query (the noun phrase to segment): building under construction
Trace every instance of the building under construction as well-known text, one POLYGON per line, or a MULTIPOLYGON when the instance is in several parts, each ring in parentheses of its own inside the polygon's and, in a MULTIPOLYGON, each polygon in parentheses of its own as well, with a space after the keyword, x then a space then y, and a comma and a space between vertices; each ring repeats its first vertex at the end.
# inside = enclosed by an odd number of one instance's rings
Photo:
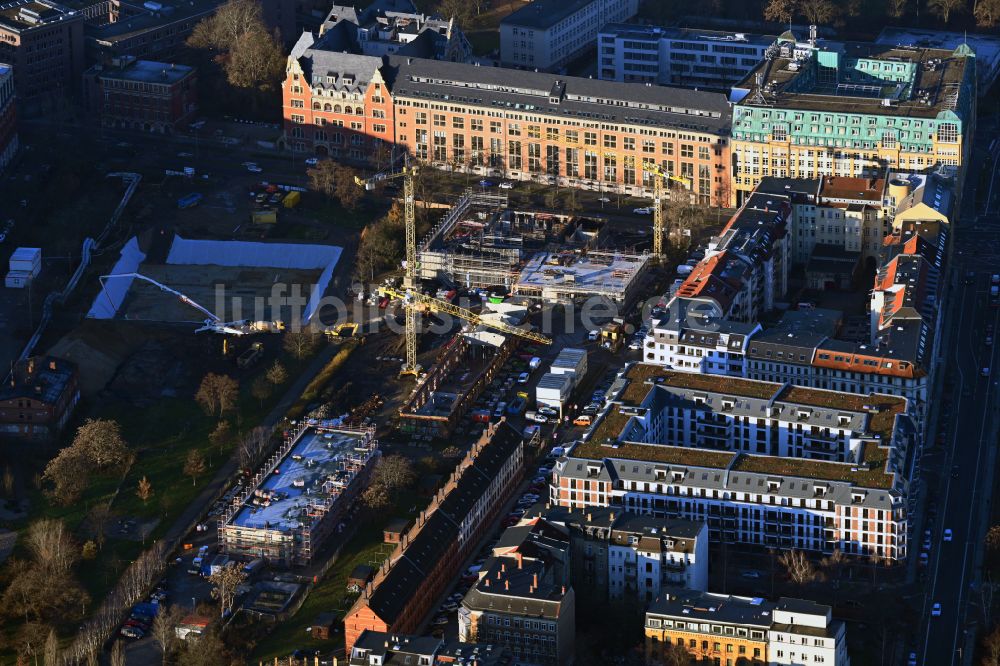
POLYGON ((418 385, 400 409, 400 430, 420 439, 449 438, 487 386, 504 371, 507 363, 519 341, 516 337, 496 334, 500 345, 482 344, 461 332, 452 338, 443 348, 433 366, 429 369, 423 382, 418 385))
POLYGON ((270 456, 251 481, 220 517, 218 531, 221 550, 227 555, 251 559, 262 558, 270 564, 289 567, 308 564, 328 536, 336 530, 353 501, 366 485, 379 454, 374 428, 347 428, 334 421, 305 423, 287 437, 280 449, 270 456))
POLYGON ((438 280, 468 289, 498 287, 512 291, 528 261, 538 253, 550 250, 585 249, 595 247, 603 225, 601 221, 558 213, 516 211, 508 208, 507 198, 504 194, 479 193, 469 190, 458 201, 418 244, 419 279, 438 280))
POLYGON ((646 267, 651 255, 647 254, 630 254, 618 251, 588 251, 571 249, 558 252, 547 252, 535 253, 521 270, 512 291, 517 295, 525 296, 549 302, 578 302, 594 297, 602 297, 617 303, 625 302, 632 294, 638 283, 637 278, 646 267))

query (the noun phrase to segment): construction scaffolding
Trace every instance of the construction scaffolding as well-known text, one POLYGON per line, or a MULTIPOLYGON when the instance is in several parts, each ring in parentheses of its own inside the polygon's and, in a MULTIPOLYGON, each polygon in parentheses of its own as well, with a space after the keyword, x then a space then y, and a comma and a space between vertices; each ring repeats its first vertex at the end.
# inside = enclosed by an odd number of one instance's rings
POLYGON ((593 297, 602 297, 617 303, 625 302, 632 293, 637 284, 637 278, 647 266, 652 255, 597 251, 563 251, 538 253, 529 260, 520 274, 514 288, 515 294, 552 302, 577 302, 593 297))
POLYGON ((323 421, 313 420, 300 425, 286 436, 284 442, 267 460, 242 491, 235 496, 219 518, 218 531, 221 552, 234 557, 263 559, 270 564, 289 567, 308 564, 327 536, 339 526, 352 501, 366 486, 373 467, 380 454, 374 428, 345 426, 337 420, 323 421))
POLYGON ((574 216, 559 214, 510 210, 506 195, 488 194, 468 190, 420 242, 418 250, 418 277, 427 280, 436 280, 470 289, 500 286, 511 289, 530 255, 548 247, 591 247, 596 240, 596 234, 585 230, 574 216))

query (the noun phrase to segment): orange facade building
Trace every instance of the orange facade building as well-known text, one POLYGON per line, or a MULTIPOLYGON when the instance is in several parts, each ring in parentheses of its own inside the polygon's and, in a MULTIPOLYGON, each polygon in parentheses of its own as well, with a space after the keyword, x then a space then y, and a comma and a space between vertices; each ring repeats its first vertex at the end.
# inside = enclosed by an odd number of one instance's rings
POLYGON ((283 94, 286 145, 293 150, 383 166, 401 150, 423 163, 495 177, 524 180, 617 193, 650 196, 654 177, 643 165, 653 161, 677 178, 670 180, 673 191, 686 193, 697 203, 715 205, 728 201, 730 190, 728 173, 730 109, 724 94, 639 84, 610 82, 401 56, 372 57, 325 50, 326 37, 315 38, 306 32, 290 54, 283 94))

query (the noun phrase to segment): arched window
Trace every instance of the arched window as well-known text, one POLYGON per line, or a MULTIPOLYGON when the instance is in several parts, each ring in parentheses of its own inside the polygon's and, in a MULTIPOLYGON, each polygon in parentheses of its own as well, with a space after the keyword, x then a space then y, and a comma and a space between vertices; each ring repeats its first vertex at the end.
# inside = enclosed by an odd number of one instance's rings
POLYGON ((327 102, 324 106, 324 111, 331 111, 332 109, 332 105, 328 103, 327 102))
POLYGON ((314 109, 312 110, 320 110, 321 106, 319 102, 313 102, 312 108, 314 109))
POLYGON ((353 114, 353 108, 350 106, 345 106, 344 109, 344 113, 347 114, 353 114))
POLYGON ((338 113, 338 114, 342 112, 341 106, 339 105, 334 105, 333 109, 334 113, 338 113))

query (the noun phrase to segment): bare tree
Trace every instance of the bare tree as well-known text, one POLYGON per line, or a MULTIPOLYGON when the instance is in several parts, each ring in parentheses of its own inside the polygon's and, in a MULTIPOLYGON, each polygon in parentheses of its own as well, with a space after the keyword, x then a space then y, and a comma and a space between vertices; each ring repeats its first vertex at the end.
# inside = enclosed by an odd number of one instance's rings
POLYGON ((213 585, 212 598, 219 600, 221 614, 224 618, 231 611, 235 599, 237 588, 247 580, 247 573, 239 566, 234 563, 229 563, 218 571, 210 576, 208 580, 213 585))
POLYGON ((263 426, 252 429, 241 441, 239 447, 239 452, 240 466, 245 469, 249 469, 253 467, 267 449, 270 441, 271 431, 263 426))
POLYGON ((208 414, 214 414, 221 418, 222 414, 235 406, 239 393, 237 381, 230 377, 214 373, 208 373, 203 379, 194 398, 208 414))
POLYGON ((59 574, 68 572, 79 557, 79 552, 62 520, 52 519, 44 519, 32 523, 25 538, 25 544, 36 562, 43 570, 50 573, 59 574))
POLYGON ((357 170, 349 166, 337 163, 330 160, 322 160, 314 167, 307 170, 307 174, 311 189, 321 193, 328 197, 337 199, 346 210, 354 210, 359 206, 364 196, 365 190, 356 183, 355 179, 359 174, 357 170))
POLYGON ((188 454, 184 464, 183 473, 192 479, 192 485, 195 485, 198 477, 206 471, 206 463, 204 457, 201 452, 196 449, 192 449, 188 454))
POLYGON ((12 470, 10 466, 6 465, 4 469, 2 480, 2 486, 5 497, 14 498, 14 492, 15 478, 12 470))
POLYGON ((799 585, 803 585, 820 579, 821 574, 803 551, 793 550, 782 552, 779 557, 779 561, 784 567, 789 578, 795 583, 799 585))
POLYGON ((832 24, 840 18, 841 10, 839 6, 832 0, 800 0, 799 4, 798 11, 809 23, 814 25, 825 24, 832 24))
POLYGON ((388 491, 393 491, 411 486, 416 479, 411 461, 404 456, 396 455, 382 457, 379 461, 375 469, 371 483, 384 486, 388 491))
POLYGON ((273 391, 273 386, 263 374, 255 378, 251 385, 251 395, 258 400, 262 408, 265 400, 267 400, 271 395, 273 391))
POLYGON ((309 330, 301 330, 299 331, 290 331, 285 334, 283 344, 284 349, 296 359, 302 359, 311 354, 316 348, 319 342, 319 337, 316 332, 309 330))
POLYGON ((231 440, 233 435, 228 421, 219 421, 209 436, 210 442, 217 446, 220 453, 221 453, 223 449, 231 440))
POLYGON ((282 364, 276 360, 268 369, 265 374, 267 381, 276 386, 283 384, 288 380, 288 372, 282 364))
POLYGON ((217 9, 211 17, 197 24, 188 40, 188 45, 194 48, 205 48, 223 50, 230 47, 246 34, 264 28, 261 3, 255 0, 230 0, 217 9))
POLYGON ((58 666, 60 655, 58 637, 54 628, 50 630, 45 643, 43 653, 45 666, 58 666))
POLYGON ((108 503, 104 501, 100 501, 92 507, 87 514, 87 519, 98 545, 103 548, 105 538, 107 525, 112 516, 111 508, 108 503))
POLYGON ((90 462, 84 454, 72 445, 63 449, 47 464, 42 478, 53 486, 49 492, 50 496, 59 504, 68 505, 79 499, 89 482, 90 462))
POLYGON ((161 607, 160 611, 154 619, 151 628, 151 635, 159 646, 161 653, 161 663, 165 664, 169 653, 176 641, 176 635, 175 631, 177 626, 180 622, 183 612, 179 606, 175 605, 166 608, 161 607))
POLYGON ((227 79, 231 85, 239 88, 269 90, 277 86, 284 69, 284 59, 281 47, 276 39, 264 30, 254 30, 239 37, 231 48, 226 66, 227 79))
POLYGON ((965 9, 965 0, 928 0, 927 5, 928 10, 941 18, 946 25, 949 22, 950 16, 965 9))
POLYGON ((765 20, 787 24, 791 22, 792 18, 798 11, 798 0, 768 0, 763 13, 765 20))
POLYGON ((110 653, 110 666, 125 666, 126 661, 122 640, 115 640, 110 653))
POLYGON ((976 22, 979 27, 990 28, 995 27, 1000 21, 1000 0, 977 0, 974 9, 974 15, 976 22))
POLYGON ((144 475, 138 483, 136 494, 138 498, 142 501, 144 505, 148 503, 149 499, 151 499, 154 493, 151 483, 145 475, 144 475))
POLYGON ((887 0, 887 8, 886 10, 888 15, 894 18, 901 18, 906 14, 909 8, 910 0, 887 0))
POLYGON ((131 462, 132 453, 121 434, 119 425, 116 421, 105 419, 87 419, 83 425, 79 427, 73 441, 72 446, 87 456, 98 469, 103 469, 125 465, 131 462))

